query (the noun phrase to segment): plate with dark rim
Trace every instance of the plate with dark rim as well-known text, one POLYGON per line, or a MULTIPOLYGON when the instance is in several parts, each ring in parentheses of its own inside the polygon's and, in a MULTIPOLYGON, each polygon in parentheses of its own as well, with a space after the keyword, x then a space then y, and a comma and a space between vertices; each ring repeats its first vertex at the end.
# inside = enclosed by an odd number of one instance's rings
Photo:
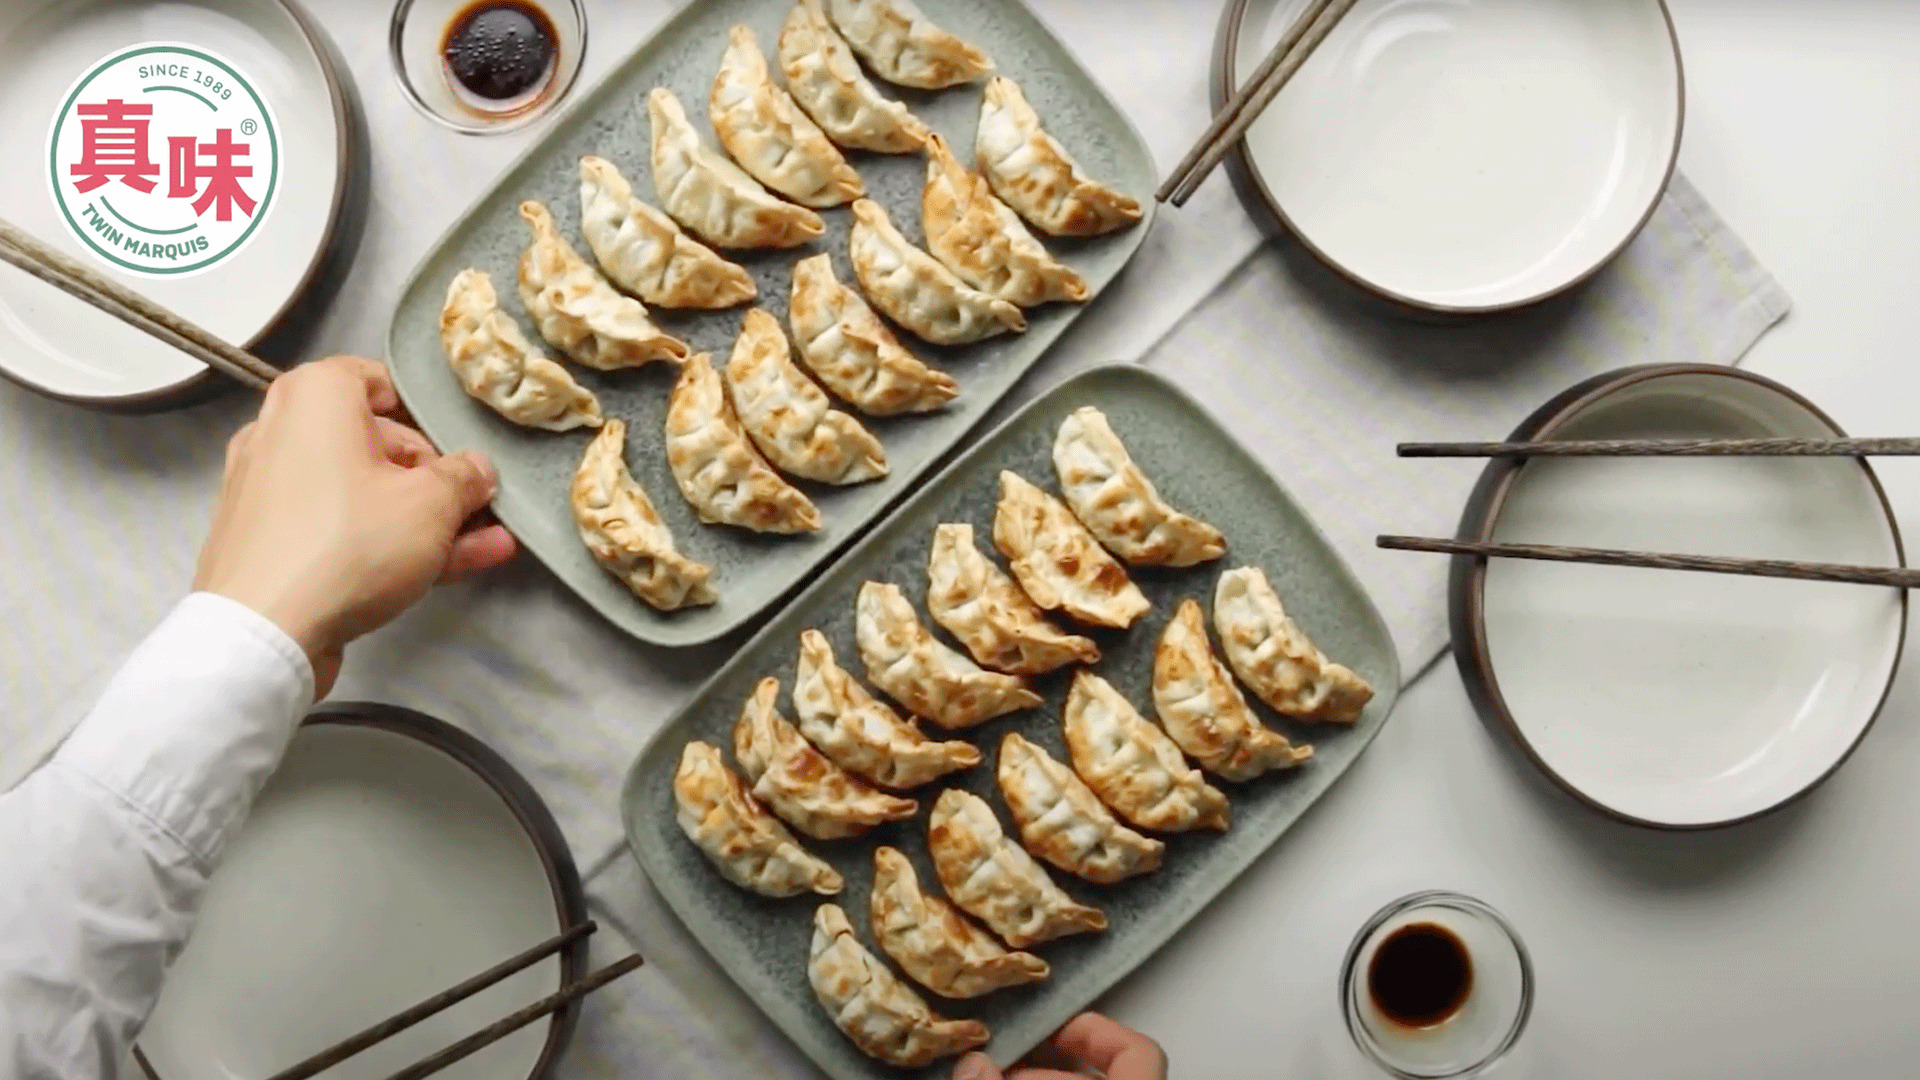
MULTIPOLYGON (((544 803, 522 777, 491 748, 448 723, 407 709, 373 703, 326 703, 310 713, 228 849, 205 894, 192 940, 171 966, 166 986, 139 1039, 140 1054, 159 1079, 273 1075, 376 1023, 587 920, 586 903, 573 857, 544 803)), ((586 975, 589 940, 581 937, 559 952, 327 1070, 339 1080, 384 1078, 586 975)), ((576 1002, 440 1072, 448 1078, 547 1077, 570 1038, 580 1008, 576 1002)))
MULTIPOLYGON (((1051 942, 1034 950, 1054 967, 1050 980, 969 1003, 928 999, 942 1014, 981 1018, 995 1034, 986 1051, 1003 1066, 1020 1057, 1156 951, 1310 808, 1356 759, 1386 722, 1399 688, 1398 660, 1387 630, 1370 599, 1305 511, 1204 409, 1174 385, 1140 367, 1121 365, 1088 371, 1042 395, 964 453, 787 605, 655 735, 633 765, 621 800, 629 841, 648 876, 691 932, 764 1011, 821 1069, 838 1080, 945 1076, 951 1061, 912 1074, 867 1060, 845 1039, 813 996, 806 975, 812 913, 820 897, 768 900, 728 884, 678 829, 671 783, 683 745, 696 737, 730 749, 730 728, 754 684, 765 675, 782 679, 781 710, 791 718, 789 699, 800 631, 819 628, 849 672, 863 671, 851 638, 853 597, 866 579, 896 582, 924 615, 925 558, 936 523, 967 521, 986 545, 1002 468, 1054 489, 1050 450, 1060 420, 1083 404, 1101 408, 1168 501, 1221 527, 1230 545, 1225 559, 1185 570, 1138 570, 1133 575, 1155 606, 1131 630, 1094 632, 1104 655, 1094 669, 1150 716, 1151 658, 1157 639, 1181 598, 1193 597, 1210 611, 1217 575, 1229 566, 1263 566, 1291 613, 1329 655, 1356 669, 1377 692, 1355 727, 1295 724, 1257 706, 1266 722, 1317 751, 1305 766, 1245 783, 1214 782, 1233 800, 1233 826, 1224 833, 1170 835, 1163 869, 1117 886, 1101 888, 1053 875, 1068 891, 1108 912, 1109 931, 1051 942)), ((915 819, 880 828, 862 839, 807 845, 834 863, 848 881, 840 897, 864 945, 874 947, 867 919, 872 849, 882 842, 900 847, 915 863, 924 889, 939 890, 925 854, 926 811, 943 786, 963 787, 985 797, 1007 823, 991 765, 1003 735, 1017 731, 1066 761, 1059 721, 1068 672, 1035 680, 1045 705, 950 737, 970 738, 983 750, 983 764, 915 792, 923 805, 915 819)))
MULTIPOLYGON (((1644 569, 1455 557, 1450 582, 1454 653, 1470 694, 1490 723, 1562 789, 1611 817, 1653 828, 1698 829, 1745 821, 1801 797, 1838 769, 1865 737, 1899 668, 1908 598, 1898 589, 1644 569)), ((1465 509, 1461 538, 1903 567, 1901 531, 1877 478, 1865 458, 1669 458, 1496 459, 1488 464, 1465 509)), ((1514 430, 1512 439, 1843 437, 1840 427, 1805 398, 1779 383, 1734 367, 1655 364, 1601 374, 1556 396, 1514 430)))
MULTIPOLYGON (((1029 330, 954 349, 925 346, 900 330, 903 343, 959 380, 962 395, 936 414, 863 420, 885 444, 891 472, 878 482, 839 488, 801 483, 825 518, 822 531, 782 538, 699 523, 677 488, 664 460, 662 424, 675 372, 667 363, 611 374, 572 368, 612 415, 628 422, 627 460, 685 554, 714 568, 718 604, 661 614, 596 565, 581 543, 568 503, 568 487, 588 433, 553 434, 516 427, 465 394, 446 366, 436 325, 449 279, 466 265, 489 271, 504 306, 533 335, 517 299, 515 266, 528 234, 515 209, 527 197, 546 201, 568 238, 584 253, 578 234, 578 158, 592 152, 614 161, 642 197, 652 201, 646 95, 656 85, 673 89, 709 145, 717 145, 705 117, 708 92, 732 24, 749 24, 770 56, 791 0, 711 0, 686 6, 578 99, 452 228, 414 272, 388 328, 387 353, 399 391, 424 432, 440 446, 484 448, 499 466, 501 481, 494 511, 530 551, 602 615, 639 640, 670 646, 696 645, 729 634, 793 591, 886 511, 962 439, 1086 308, 1058 303, 1027 311, 1029 330)), ((1150 226, 1155 169, 1139 134, 1071 54, 1019 0, 955 0, 940 7, 940 22, 986 49, 1001 72, 1023 83, 1045 123, 1090 172, 1139 197, 1149 218, 1123 231, 1048 245, 1086 278, 1096 297, 1134 255, 1150 226)), ((785 324, 792 264, 800 258, 829 251, 841 282, 854 283, 846 251, 850 210, 824 210, 827 234, 796 250, 730 252, 754 275, 761 305, 785 324)), ((919 206, 926 161, 921 155, 849 154, 868 189, 910 241, 922 243, 919 206)), ((984 83, 936 93, 896 91, 922 119, 970 156, 984 83)), ((657 323, 724 365, 740 327, 744 306, 721 312, 652 311, 657 323)))

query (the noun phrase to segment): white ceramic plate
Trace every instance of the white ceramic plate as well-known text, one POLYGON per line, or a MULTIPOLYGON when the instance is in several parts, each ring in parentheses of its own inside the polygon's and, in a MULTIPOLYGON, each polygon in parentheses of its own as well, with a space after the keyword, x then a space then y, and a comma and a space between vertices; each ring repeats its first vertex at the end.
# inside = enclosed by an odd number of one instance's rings
MULTIPOLYGON (((558 834, 538 802, 517 808, 474 766, 504 771, 498 759, 440 723, 383 707, 334 706, 324 722, 304 725, 211 882, 193 938, 171 970, 164 992, 139 1043, 160 1080, 270 1076, 377 1022, 553 936, 580 918, 578 880, 563 846, 550 864, 558 834)), ((556 955, 325 1072, 331 1080, 385 1077, 561 987, 563 962, 556 955)), ((572 1021, 570 1014, 551 1024, 533 1024, 445 1070, 442 1077, 481 1080, 530 1077, 558 1052, 572 1021)), ((532 797, 516 777, 503 784, 532 797)))
MULTIPOLYGON (((1678 46, 1662 0, 1360 0, 1249 131, 1240 165, 1243 183, 1330 265, 1369 289, 1416 307, 1455 312, 1494 310, 1529 303, 1565 289, 1596 271, 1638 232, 1664 189, 1680 144, 1684 93, 1678 46)), ((1253 71, 1305 0, 1236 0, 1223 27, 1220 83, 1229 87, 1253 71)))
MULTIPOLYGON (((364 148, 355 134, 350 91, 325 42, 297 10, 281 0, 11 0, 0 6, 0 138, 17 164, 0 172, 0 202, 8 218, 35 236, 232 342, 252 348, 301 319, 295 303, 311 292, 322 302, 350 257, 360 214, 348 195, 364 174, 364 148), (277 181, 257 228, 233 256, 192 277, 135 275, 100 258, 72 237, 50 190, 47 133, 75 82, 98 61, 120 49, 152 41, 178 42, 206 50, 242 71, 272 112, 281 158, 277 181)), ((0 264, 0 374, 52 396, 88 405, 139 409, 169 405, 211 377, 198 361, 12 268, 0 264)), ((149 154, 164 192, 172 177, 168 143, 156 132, 149 154)), ((135 100, 193 104, 189 97, 134 88, 135 100)), ((187 221, 145 223, 171 235, 187 221)), ((123 194, 117 178, 93 194, 123 194)), ((175 237, 156 234, 147 238, 158 243, 175 237)))
MULTIPOLYGON (((1801 794, 1834 770, 1864 735, 1890 686, 1905 632, 1905 593, 1878 587, 1494 559, 1481 572, 1461 570, 1455 574, 1456 649, 1472 690, 1547 773, 1581 798, 1621 818, 1664 827, 1703 827, 1747 819, 1801 794)), ((1462 533, 1496 540, 1891 566, 1904 564, 1897 527, 1870 468, 1845 458, 1590 458, 1533 460, 1517 468, 1496 462, 1477 491, 1462 533)), ((1548 438, 1838 436, 1837 426, 1778 384, 1732 369, 1656 368, 1596 379, 1545 408, 1526 426, 1548 438)))

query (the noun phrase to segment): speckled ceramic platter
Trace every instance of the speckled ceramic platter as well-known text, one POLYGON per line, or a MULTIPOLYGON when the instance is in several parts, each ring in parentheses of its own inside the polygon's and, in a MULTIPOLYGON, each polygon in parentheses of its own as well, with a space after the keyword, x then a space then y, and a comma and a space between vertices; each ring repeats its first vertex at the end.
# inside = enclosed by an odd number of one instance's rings
MULTIPOLYGON (((657 84, 673 89, 710 145, 718 145, 705 118, 708 94, 731 24, 750 25, 770 59, 790 0, 705 0, 687 5, 563 116, 441 240, 418 267, 395 308, 386 348, 400 392, 419 425, 438 446, 484 448, 502 473, 494 511, 531 551, 597 610, 638 639, 669 646, 698 644, 731 632, 799 585, 893 504, 957 442, 1070 325, 1084 306, 1058 304, 1028 311, 1029 330, 969 347, 937 348, 900 336, 919 356, 956 376, 962 395, 939 414, 867 421, 886 446, 891 474, 879 482, 845 488, 801 484, 824 514, 824 529, 806 537, 770 537, 699 523, 673 483, 662 449, 662 424, 675 372, 667 363, 611 374, 572 368, 598 394, 607 414, 629 421, 627 459, 687 555, 714 567, 719 604, 667 614, 655 612, 596 566, 580 542, 567 502, 568 483, 590 433, 551 434, 515 427, 463 393, 445 364, 436 322, 450 278, 469 264, 490 272, 504 306, 535 337, 517 298, 515 266, 528 234, 515 209, 524 198, 544 200, 580 252, 577 159, 590 152, 612 160, 652 202, 646 95, 657 84)), ((1018 0, 944 0, 926 5, 933 18, 987 50, 1001 72, 1021 82, 1048 127, 1091 173, 1138 197, 1151 215, 1155 170, 1142 138, 1068 51, 1018 0)), ((850 210, 824 211, 828 234, 813 244, 785 251, 730 253, 754 273, 761 305, 785 322, 792 263, 820 251, 831 252, 838 277, 854 282, 846 250, 850 210)), ((886 206, 901 232, 921 244, 919 201, 926 163, 921 155, 850 154, 872 197, 886 206)), ((983 83, 935 93, 888 88, 970 159, 983 83)), ((1151 219, 1109 236, 1048 245, 1084 275, 1096 296, 1135 253, 1151 219)), ((714 313, 652 311, 658 324, 723 365, 740 328, 743 307, 714 313)))
MULTIPOLYGON (((1198 598, 1209 610, 1218 573, 1234 565, 1263 566, 1293 616, 1328 654, 1365 676, 1377 693, 1356 726, 1299 725, 1259 708, 1266 722, 1317 749, 1313 759, 1298 769, 1242 784, 1216 782, 1233 802, 1228 832, 1169 836, 1163 869, 1115 887, 1099 887, 1053 875, 1070 893, 1107 911, 1112 926, 1104 933, 1063 939, 1035 948, 1054 968, 1050 980, 969 1002, 928 1001, 946 1015, 978 1017, 994 1031, 988 1051, 1002 1066, 1018 1058, 1150 955, 1307 811, 1371 742, 1393 707, 1400 681, 1396 654, 1382 619, 1345 564, 1303 510, 1199 405, 1161 378, 1137 367, 1117 366, 1090 371, 1046 393, 962 455, 780 612, 651 741, 629 773, 622 804, 630 842, 650 879, 712 955, 804 1052, 836 1080, 947 1076, 948 1061, 915 1074, 874 1063, 843 1037, 813 995, 805 975, 816 896, 771 901, 726 883, 676 826, 671 781, 684 743, 695 737, 731 749, 731 726, 756 681, 769 675, 782 679, 780 709, 792 718, 790 694, 800 632, 820 628, 849 672, 863 673, 853 641, 853 600, 868 579, 897 583, 925 618, 926 558, 934 526, 949 521, 971 523, 984 546, 989 535, 1000 469, 1011 469, 1057 492, 1050 451, 1060 420, 1083 404, 1099 407, 1170 502, 1221 527, 1230 545, 1225 560, 1184 570, 1134 571, 1154 607, 1128 631, 1094 631, 1104 656, 1094 668, 1151 717, 1151 657, 1160 633, 1182 598, 1198 598)), ((806 843, 846 875, 840 897, 864 943, 873 948, 868 917, 872 849, 882 843, 900 847, 914 860, 924 888, 938 889, 924 843, 927 811, 947 780, 919 789, 920 815, 854 840, 806 843)), ((1014 730, 1067 760, 1058 720, 1069 676, 1063 672, 1036 681, 1044 706, 964 732, 983 751, 984 764, 948 779, 984 797, 1008 824, 991 765, 1003 735, 1014 730)))

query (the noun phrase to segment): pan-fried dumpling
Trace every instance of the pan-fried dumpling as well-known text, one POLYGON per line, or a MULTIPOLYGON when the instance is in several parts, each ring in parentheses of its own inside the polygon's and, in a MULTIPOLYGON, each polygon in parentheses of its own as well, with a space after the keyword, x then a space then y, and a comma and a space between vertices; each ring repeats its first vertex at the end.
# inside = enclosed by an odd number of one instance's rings
POLYGON ((684 364, 669 403, 665 426, 665 440, 669 466, 682 493, 703 522, 735 525, 759 532, 790 534, 819 530, 821 523, 820 513, 807 496, 781 478, 756 452, 728 401, 720 376, 705 353, 692 355, 684 364))
POLYGON ((733 727, 734 752, 757 797, 788 823, 815 839, 835 839, 860 835, 879 823, 906 819, 916 812, 919 804, 875 789, 840 769, 815 750, 776 709, 779 680, 762 678, 733 727))
POLYGON ((1064 633, 1047 621, 1025 593, 976 546, 972 525, 947 523, 936 526, 928 562, 927 609, 933 620, 960 641, 983 667, 1015 674, 1043 674, 1073 662, 1096 663, 1101 655, 1095 642, 1085 637, 1064 633))
POLYGON ((958 384, 950 375, 927 366, 906 350, 854 290, 840 283, 833 273, 830 255, 823 253, 798 261, 793 268, 789 320, 800 359, 832 393, 869 415, 886 416, 937 410, 959 394, 958 384))
POLYGON ((945 998, 972 999, 1000 989, 1042 981, 1050 975, 1050 965, 1033 954, 1005 949, 994 937, 965 918, 949 902, 923 891, 910 860, 897 849, 883 845, 875 850, 870 904, 873 934, 881 948, 915 981, 945 998))
POLYGON ((1004 77, 994 77, 986 87, 976 137, 976 162, 997 195, 1029 222, 1051 235, 1095 236, 1140 221, 1143 212, 1137 200, 1087 177, 1059 142, 1043 130, 1039 118, 1017 84, 1004 77))
POLYGON ((1125 628, 1150 608, 1150 602, 1120 566, 1057 499, 1011 471, 1002 471, 993 529, 994 546, 1009 560, 1014 576, 1031 599, 1043 609, 1059 609, 1078 621, 1106 627, 1125 628))
POLYGON ((801 111, 785 89, 774 83, 752 29, 736 24, 729 33, 729 43, 710 93, 709 115, 722 146, 744 170, 769 188, 805 206, 819 208, 837 206, 865 194, 860 177, 824 132, 801 111))
POLYGON ((1132 564, 1184 567, 1218 558, 1225 552, 1225 540, 1219 529, 1173 508, 1162 499, 1151 480, 1140 470, 1100 409, 1085 405, 1072 413, 1060 424, 1052 454, 1063 497, 1077 518, 1109 550, 1132 564))
POLYGON ((993 63, 982 50, 929 21, 911 0, 828 0, 832 22, 846 41, 880 77, 898 85, 935 90, 968 83, 993 69, 993 63))
POLYGON ((1110 884, 1158 869, 1166 845, 1121 825, 1080 778, 1043 748, 1012 732, 1004 737, 998 755, 997 782, 1026 848, 1058 868, 1098 884, 1110 884))
POLYGON ((966 741, 934 741, 871 694, 838 665, 826 637, 811 628, 801 634, 793 698, 799 729, 829 760, 875 784, 895 790, 907 790, 980 762, 980 750, 966 741))
POLYGON ((1083 670, 1075 673, 1063 714, 1064 737, 1074 769, 1107 806, 1139 828, 1175 833, 1205 826, 1224 831, 1229 825, 1229 799, 1209 784, 1198 770, 1192 768, 1166 733, 1146 718, 1103 678, 1083 670))
POLYGON ((1241 681, 1268 705, 1284 715, 1300 720, 1351 723, 1357 720, 1372 695, 1372 688, 1353 671, 1328 659, 1286 613, 1262 569, 1245 566, 1222 574, 1215 590, 1214 619, 1228 663, 1241 681))
POLYGON ((979 919, 1014 948, 1024 948, 1070 934, 1105 930, 1109 922, 1101 910, 1080 904, 1067 895, 1028 854, 1005 835, 990 806, 978 797, 959 788, 943 791, 929 816, 928 851, 939 879, 956 906, 979 919))
POLYGON ((601 268, 614 284, 652 304, 669 308, 719 309, 752 299, 758 291, 749 273, 684 233, 670 217, 634 195, 629 181, 606 159, 590 155, 581 157, 581 231, 601 268))
POLYGON ((990 1030, 976 1019, 949 1020, 934 1014, 926 1003, 858 941, 842 908, 829 902, 816 908, 808 974, 814 993, 838 1026, 866 1055, 899 1068, 924 1067, 941 1058, 977 1048, 990 1040, 990 1030))
POLYGON ((572 359, 593 369, 608 370, 635 367, 659 360, 683 360, 689 353, 686 344, 653 326, 642 303, 617 291, 562 237, 547 207, 530 199, 520 205, 520 214, 532 230, 533 240, 521 256, 518 268, 521 301, 542 336, 572 359))
POLYGON ((441 340, 449 365, 466 392, 515 424, 553 431, 599 426, 603 418, 597 398, 562 367, 533 348, 510 317, 499 309, 497 295, 486 272, 468 267, 451 280, 439 322, 441 340))
POLYGON ((938 641, 922 626, 910 602, 896 585, 869 581, 863 585, 856 603, 856 640, 871 683, 915 713, 949 730, 966 728, 1001 715, 1038 706, 1042 700, 1018 677, 984 670, 938 641))
POLYGON ((843 877, 829 864, 805 850, 778 820, 767 813, 723 760, 717 748, 696 739, 686 744, 674 781, 678 825, 729 881, 760 894, 780 899, 809 891, 829 896, 842 891, 843 877))
POLYGON ((791 475, 831 484, 851 484, 876 479, 887 474, 886 455, 879 441, 852 416, 831 408, 827 396, 792 363, 786 337, 777 320, 761 308, 752 308, 747 313, 723 376, 734 410, 746 431, 771 464, 791 475))
POLYGON ((1293 746, 1286 737, 1264 725, 1253 713, 1225 667, 1213 655, 1200 605, 1190 598, 1183 601, 1162 634, 1155 653, 1152 685, 1156 711, 1171 738, 1206 770, 1230 780, 1245 781, 1271 770, 1293 767, 1312 758, 1312 746, 1293 746))
POLYGON ((854 223, 850 231, 850 257, 857 279, 873 306, 924 340, 937 344, 967 344, 1010 331, 1025 331, 1026 321, 1018 306, 970 287, 930 255, 910 243, 891 222, 884 208, 870 199, 860 199, 853 204, 854 223))
POLYGON ((706 146, 686 116, 681 103, 669 89, 655 87, 649 95, 653 181, 660 201, 667 214, 711 243, 728 248, 785 248, 801 245, 824 234, 824 223, 814 211, 776 198, 730 160, 706 146))
POLYGON ((633 479, 624 459, 625 422, 611 418, 588 446, 571 484, 570 501, 581 538, 596 561, 648 604, 662 611, 713 603, 719 598, 709 582, 710 568, 678 553, 669 530, 643 488, 633 479))
POLYGON ((920 149, 929 130, 903 103, 886 98, 863 74, 848 45, 832 27, 818 0, 795 0, 778 40, 778 58, 792 96, 833 141, 844 147, 886 153, 904 153, 920 149))
POLYGON ((1057 261, 1025 227, 1018 215, 996 197, 985 180, 955 158, 944 139, 936 133, 928 136, 928 167, 922 195, 922 222, 930 252, 969 286, 1026 308, 1056 300, 1085 301, 1089 295, 1087 283, 1077 272, 1057 261))

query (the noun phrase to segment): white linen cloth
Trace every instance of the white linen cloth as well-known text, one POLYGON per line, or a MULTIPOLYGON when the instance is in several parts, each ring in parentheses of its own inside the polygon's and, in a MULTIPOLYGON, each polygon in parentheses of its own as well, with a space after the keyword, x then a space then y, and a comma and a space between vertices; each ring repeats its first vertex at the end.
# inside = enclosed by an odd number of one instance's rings
MULTIPOLYGON (((1372 550, 1376 531, 1448 533, 1474 472, 1470 463, 1393 459, 1396 440, 1498 437, 1554 392, 1588 374, 1626 364, 1673 360, 1731 363, 1788 308, 1785 294, 1681 177, 1644 231, 1612 267, 1574 295, 1520 314, 1454 324, 1417 323, 1365 299, 1285 242, 1267 243, 1218 175, 1184 209, 1163 211, 1131 266, 1014 392, 1001 414, 1078 368, 1140 358, 1193 390, 1317 517, 1386 615, 1411 678, 1445 645, 1442 558, 1372 550)), ((676 652, 635 644, 597 618, 540 567, 525 559, 488 579, 439 590, 417 609, 352 651, 335 696, 406 704, 474 731, 521 769, 551 806, 577 855, 602 922, 624 927, 653 963, 595 996, 565 1070, 569 1075, 809 1076, 809 1069, 658 907, 622 844, 616 803, 625 768, 649 736, 740 641, 676 652)), ((253 412, 244 395, 161 417, 121 417, 81 412, 0 384, 0 566, 0 671, 0 788, 16 780, 74 724, 115 665, 184 590, 218 484, 224 439, 253 412)), ((375 176, 368 229, 356 263, 310 351, 378 354, 393 300, 418 257, 535 134, 474 138, 447 133, 410 109, 392 82, 384 33, 390 0, 332 0, 310 6, 345 54, 367 106, 375 176)), ((1206 90, 1215 10, 1149 0, 1029 0, 1141 129, 1163 167, 1176 160, 1209 118, 1206 90)), ((671 11, 661 0, 587 0, 593 41, 583 78, 589 83, 671 11)))
POLYGON ((0 798, 0 1077, 21 1080, 117 1076, 127 1067, 130 1042, 157 999, 164 971, 185 943, 207 881, 312 700, 313 672, 302 650, 266 618, 225 597, 198 592, 182 601, 126 662, 81 724, 44 765, 0 798))

